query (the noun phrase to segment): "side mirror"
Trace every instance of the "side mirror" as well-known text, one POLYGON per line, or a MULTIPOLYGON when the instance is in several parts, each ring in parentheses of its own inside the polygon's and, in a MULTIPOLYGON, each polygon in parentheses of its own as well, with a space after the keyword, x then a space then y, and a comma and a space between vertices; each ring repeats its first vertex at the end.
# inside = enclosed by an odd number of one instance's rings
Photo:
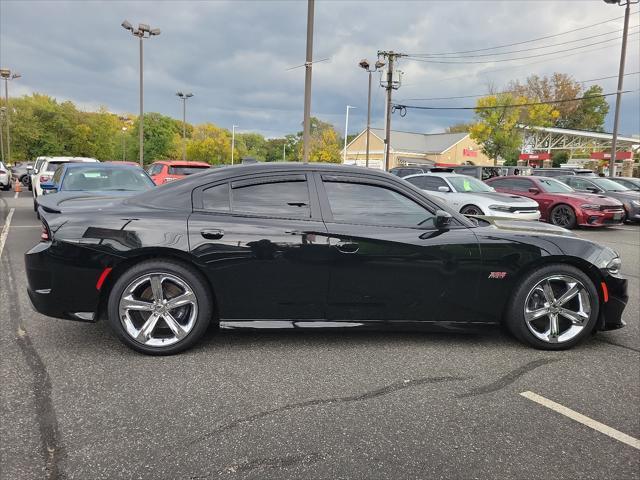
POLYGON ((448 228, 451 223, 452 219, 452 215, 445 211, 441 210, 437 210, 435 220, 435 227, 440 230, 448 228))
POLYGON ((439 192, 450 192, 450 188, 446 186, 439 186, 438 189, 439 192))
POLYGON ((44 194, 57 193, 58 190, 56 184, 48 182, 46 182, 39 185, 42 189, 44 194))
POLYGON ((600 193, 600 190, 598 188, 594 187, 587 187, 586 190, 591 193, 600 193))
POLYGON ((540 190, 537 188, 533 187, 528 189, 528 192, 533 194, 536 195, 540 193, 540 190))

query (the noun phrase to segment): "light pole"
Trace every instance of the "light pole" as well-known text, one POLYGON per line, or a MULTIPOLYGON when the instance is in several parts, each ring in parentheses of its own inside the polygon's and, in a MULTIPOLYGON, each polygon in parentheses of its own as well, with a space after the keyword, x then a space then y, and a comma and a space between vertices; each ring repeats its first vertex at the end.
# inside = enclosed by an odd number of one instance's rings
POLYGON ((194 93, 184 93, 179 91, 175 94, 183 101, 183 161, 186 161, 186 103, 187 99, 192 97, 194 93))
POLYGON ((17 73, 13 73, 8 69, 0 69, 0 77, 4 80, 5 84, 5 113, 6 131, 7 153, 6 158, 7 164, 11 164, 11 155, 10 128, 10 110, 9 105, 8 86, 8 82, 21 77, 21 75, 17 73))
POLYGON ((367 122, 366 145, 366 156, 365 165, 368 169, 369 165, 370 139, 370 130, 371 108, 372 74, 374 72, 376 72, 386 64, 378 59, 375 64, 373 69, 370 69, 370 65, 367 59, 363 59, 359 64, 359 66, 368 72, 368 89, 367 112, 367 122))
POLYGON ((122 160, 123 162, 126 161, 126 136, 127 127, 125 127, 123 126, 121 130, 122 132, 122 160))
POLYGON ((305 75, 304 109, 303 124, 303 162, 306 163, 309 161, 310 140, 310 123, 311 101, 311 91, 313 55, 313 39, 314 17, 314 0, 308 0, 307 11, 307 25, 306 48, 305 75))
POLYGON ((5 159, 4 157, 4 153, 3 124, 5 112, 5 107, 3 106, 4 107, 0 107, 0 161, 4 164, 5 159))
POLYGON ((614 178, 615 174, 616 147, 618 132, 621 97, 623 86, 623 79, 624 75, 626 51, 630 12, 630 5, 638 3, 638 0, 633 1, 631 0, 603 0, 608 4, 625 5, 625 13, 620 61, 618 77, 618 83, 615 108, 612 141, 611 158, 609 164, 609 176, 614 178))
POLYGON ((231 163, 233 166, 234 162, 234 158, 235 138, 235 130, 238 126, 236 125, 232 125, 232 135, 231 154, 231 163))
POLYGON ((285 141, 283 144, 283 162, 287 161, 286 160, 286 138, 285 141))
POLYGON ((126 20, 124 20, 121 25, 125 29, 131 32, 133 36, 139 37, 139 96, 139 150, 139 163, 142 168, 144 165, 144 152, 143 148, 144 136, 143 130, 144 126, 143 115, 144 111, 143 106, 143 39, 149 38, 161 34, 160 29, 156 28, 152 28, 146 24, 139 24, 137 28, 134 28, 131 23, 126 20))
POLYGON ((349 112, 350 111, 348 110, 358 108, 353 106, 347 105, 346 108, 345 130, 344 142, 343 159, 343 163, 347 162, 346 161, 346 150, 347 144, 348 126, 349 112))

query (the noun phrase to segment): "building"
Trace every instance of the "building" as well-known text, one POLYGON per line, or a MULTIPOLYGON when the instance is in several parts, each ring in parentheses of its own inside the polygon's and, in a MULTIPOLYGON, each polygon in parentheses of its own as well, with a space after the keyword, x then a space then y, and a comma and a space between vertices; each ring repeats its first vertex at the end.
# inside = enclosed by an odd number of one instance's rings
MULTIPOLYGON (((389 168, 411 165, 426 166, 441 164, 456 164, 493 165, 493 161, 482 153, 480 145, 470 138, 469 133, 447 133, 427 134, 396 131, 391 131, 390 163, 389 168)), ((370 133, 370 144, 369 167, 384 169, 384 129, 371 128, 370 133)), ((366 128, 354 138, 346 147, 346 158, 345 163, 364 166, 366 158, 366 128)), ((342 154, 345 159, 343 148, 342 154)))

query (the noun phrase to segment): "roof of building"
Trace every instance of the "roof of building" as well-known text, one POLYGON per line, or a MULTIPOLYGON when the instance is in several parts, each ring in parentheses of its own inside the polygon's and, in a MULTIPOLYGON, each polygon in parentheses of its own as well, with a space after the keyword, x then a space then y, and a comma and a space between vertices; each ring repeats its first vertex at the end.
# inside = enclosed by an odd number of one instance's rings
MULTIPOLYGON (((560 135, 566 135, 591 139, 612 140, 613 136, 613 133, 587 131, 571 129, 566 129, 554 127, 544 127, 519 125, 518 127, 522 130, 531 130, 560 135)), ((618 144, 622 143, 630 145, 636 145, 640 143, 639 138, 627 137, 618 135, 617 140, 618 144)))
MULTIPOLYGON (((428 134, 398 131, 391 131, 391 149, 397 152, 400 151, 409 152, 431 154, 441 154, 468 136, 468 133, 446 133, 428 134)), ((371 133, 382 139, 385 137, 383 129, 372 128, 371 133)))

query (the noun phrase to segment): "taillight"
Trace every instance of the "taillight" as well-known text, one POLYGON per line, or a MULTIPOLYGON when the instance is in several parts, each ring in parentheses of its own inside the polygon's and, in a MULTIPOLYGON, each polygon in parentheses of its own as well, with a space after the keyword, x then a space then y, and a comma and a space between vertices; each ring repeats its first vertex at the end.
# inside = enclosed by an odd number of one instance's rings
POLYGON ((50 231, 46 223, 43 220, 42 225, 42 229, 40 239, 41 237, 41 241, 46 242, 51 240, 51 236, 50 231))

